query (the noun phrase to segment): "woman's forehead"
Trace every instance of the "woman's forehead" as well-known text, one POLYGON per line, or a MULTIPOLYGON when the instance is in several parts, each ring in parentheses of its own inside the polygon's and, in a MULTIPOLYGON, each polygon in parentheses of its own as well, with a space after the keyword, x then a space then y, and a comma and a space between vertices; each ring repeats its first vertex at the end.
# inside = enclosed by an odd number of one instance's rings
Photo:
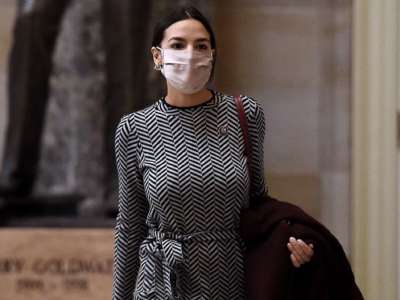
POLYGON ((202 23, 197 20, 193 19, 187 19, 185 20, 179 21, 172 24, 165 30, 164 35, 164 41, 168 41, 172 39, 182 39, 201 40, 205 40, 205 39, 209 41, 210 37, 209 33, 205 28, 202 23))

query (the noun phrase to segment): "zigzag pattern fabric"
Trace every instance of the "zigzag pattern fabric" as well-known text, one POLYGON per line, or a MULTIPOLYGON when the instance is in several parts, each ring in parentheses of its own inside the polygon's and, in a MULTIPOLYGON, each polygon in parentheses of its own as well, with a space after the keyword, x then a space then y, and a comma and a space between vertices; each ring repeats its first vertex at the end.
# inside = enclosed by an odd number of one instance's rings
POLYGON ((245 246, 238 233, 241 208, 249 206, 249 194, 257 196, 267 191, 264 177, 263 150, 265 123, 263 109, 255 99, 247 96, 241 96, 248 120, 250 139, 253 152, 249 167, 253 177, 250 183, 244 152, 245 146, 234 97, 212 90, 214 97, 199 105, 183 108, 170 105, 162 98, 146 108, 123 116, 116 129, 115 149, 119 183, 118 215, 116 219, 112 292, 112 300, 153 299, 215 300, 245 300, 244 290, 243 253, 245 246))

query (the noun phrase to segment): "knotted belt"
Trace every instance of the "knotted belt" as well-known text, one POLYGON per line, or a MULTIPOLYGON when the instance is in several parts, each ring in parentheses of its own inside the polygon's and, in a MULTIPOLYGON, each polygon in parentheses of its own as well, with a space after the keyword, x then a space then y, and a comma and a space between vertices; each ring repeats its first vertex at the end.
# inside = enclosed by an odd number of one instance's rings
MULTIPOLYGON (((149 253, 148 259, 155 255, 156 259, 148 264, 154 264, 155 270, 161 271, 164 285, 164 289, 158 292, 166 293, 167 299, 180 299, 176 287, 179 281, 177 269, 185 260, 182 249, 183 242, 191 240, 192 241, 230 240, 239 238, 239 234, 238 229, 227 229, 215 231, 202 231, 185 234, 161 231, 150 228, 147 236, 144 242, 146 245, 146 249, 149 253)), ((156 279, 156 274, 152 274, 152 290, 155 291, 156 287, 155 281, 156 279)))

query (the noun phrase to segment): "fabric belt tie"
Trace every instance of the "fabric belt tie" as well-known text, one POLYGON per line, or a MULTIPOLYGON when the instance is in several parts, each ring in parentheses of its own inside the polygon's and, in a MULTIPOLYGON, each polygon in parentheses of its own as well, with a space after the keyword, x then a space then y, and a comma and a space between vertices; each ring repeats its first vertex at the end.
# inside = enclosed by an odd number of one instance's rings
MULTIPOLYGON (((180 298, 177 292, 176 287, 179 281, 177 269, 179 265, 185 261, 182 249, 182 242, 189 241, 189 240, 196 241, 230 240, 239 238, 239 233, 238 229, 230 229, 215 231, 201 231, 192 233, 184 234, 172 232, 161 231, 151 228, 148 230, 148 235, 145 240, 145 243, 152 242, 156 242, 156 247, 146 247, 151 251, 153 255, 163 259, 155 259, 154 263, 156 267, 156 270, 162 270, 164 286, 165 290, 160 292, 166 293, 167 299, 178 299, 180 298)), ((155 273, 153 277, 155 289, 155 273)))

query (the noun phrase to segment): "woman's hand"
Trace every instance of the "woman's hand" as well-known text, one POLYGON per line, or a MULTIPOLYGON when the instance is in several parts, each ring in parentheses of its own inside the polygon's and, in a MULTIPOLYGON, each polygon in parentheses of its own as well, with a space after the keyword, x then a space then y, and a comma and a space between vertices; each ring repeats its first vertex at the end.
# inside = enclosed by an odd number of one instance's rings
POLYGON ((287 245, 288 248, 291 253, 290 257, 292 262, 294 266, 298 268, 299 267, 303 264, 310 261, 314 253, 313 248, 313 244, 308 245, 303 241, 301 239, 297 239, 297 241, 294 237, 290 237, 289 239, 289 243, 287 245))

